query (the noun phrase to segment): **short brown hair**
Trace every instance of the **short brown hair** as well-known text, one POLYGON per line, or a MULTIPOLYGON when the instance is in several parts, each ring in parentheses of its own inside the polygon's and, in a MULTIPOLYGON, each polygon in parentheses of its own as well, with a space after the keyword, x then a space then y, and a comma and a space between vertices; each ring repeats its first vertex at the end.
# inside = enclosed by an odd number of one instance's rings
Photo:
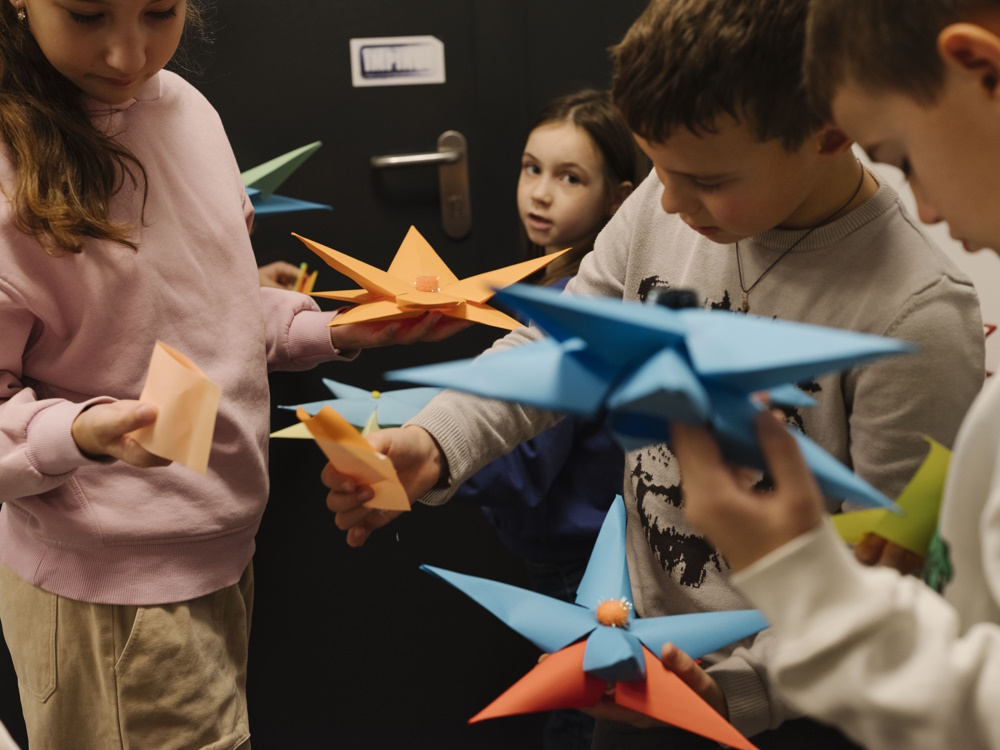
POLYGON ((696 133, 711 132, 718 117, 726 114, 750 127, 754 137, 761 141, 780 139, 787 149, 795 149, 825 121, 811 108, 801 73, 808 0, 653 0, 619 44, 612 48, 615 66, 612 94, 633 131, 649 141, 663 142, 678 125, 696 133))
POLYGON ((944 27, 986 9, 1000 9, 999 0, 813 0, 807 24, 807 42, 805 56, 805 75, 815 109, 828 116, 832 100, 838 87, 850 80, 871 91, 899 91, 923 103, 930 103, 936 98, 944 79, 944 67, 937 50, 937 36, 944 27))

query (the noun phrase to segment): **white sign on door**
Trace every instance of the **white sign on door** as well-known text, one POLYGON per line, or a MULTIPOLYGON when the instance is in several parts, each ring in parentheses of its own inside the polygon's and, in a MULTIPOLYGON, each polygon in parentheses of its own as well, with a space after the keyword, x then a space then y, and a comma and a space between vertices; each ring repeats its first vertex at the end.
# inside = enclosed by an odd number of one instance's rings
POLYGON ((400 37, 366 38, 350 39, 350 45, 353 87, 359 87, 440 84, 445 83, 445 69, 444 44, 434 36, 407 36, 400 37))

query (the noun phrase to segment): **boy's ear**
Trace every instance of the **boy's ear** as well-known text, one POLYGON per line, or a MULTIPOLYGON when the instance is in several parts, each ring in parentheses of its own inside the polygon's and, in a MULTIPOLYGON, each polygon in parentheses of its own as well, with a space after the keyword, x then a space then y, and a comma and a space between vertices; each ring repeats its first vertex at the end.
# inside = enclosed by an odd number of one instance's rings
POLYGON ((851 148, 853 141, 840 129, 831 125, 823 127, 817 135, 818 146, 820 155, 827 156, 837 156, 851 148))
POLYGON ((613 215, 634 190, 634 186, 632 182, 627 180, 622 182, 615 188, 612 196, 612 200, 610 208, 610 214, 613 215))
POLYGON ((974 75, 978 78, 983 89, 993 98, 1000 96, 1000 38, 992 31, 979 25, 968 23, 958 23, 947 26, 939 33, 937 41, 938 52, 946 66, 954 71, 968 75, 974 75))

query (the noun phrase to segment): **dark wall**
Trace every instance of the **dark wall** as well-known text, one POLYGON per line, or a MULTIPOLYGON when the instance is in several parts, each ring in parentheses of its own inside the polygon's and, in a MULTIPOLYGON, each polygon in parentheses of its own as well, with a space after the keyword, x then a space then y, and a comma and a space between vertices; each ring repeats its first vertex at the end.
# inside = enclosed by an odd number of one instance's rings
MULTIPOLYGON (((413 215, 435 211, 436 193, 416 175, 347 177, 368 160, 351 139, 375 126, 370 112, 362 119, 352 102, 376 106, 378 119, 393 123, 392 148, 421 150, 440 128, 434 108, 452 107, 449 117, 478 134, 472 164, 475 228, 467 241, 431 240, 461 277, 517 260, 517 222, 514 193, 525 129, 533 113, 552 96, 583 86, 606 86, 611 78, 606 48, 620 37, 645 4, 640 0, 369 0, 218 0, 215 17, 216 41, 197 84, 219 110, 243 169, 320 137, 325 147, 281 188, 282 194, 334 204, 334 214, 315 213, 260 222, 254 237, 260 263, 280 258, 313 261, 288 234, 293 230, 348 251, 352 247, 374 248, 371 263, 385 267, 413 215), (364 95, 342 89, 348 37, 428 33, 411 20, 424 11, 438 24, 471 6, 473 12, 448 42, 449 66, 474 65, 474 78, 458 92, 428 88, 364 95)), ((541 716, 516 717, 467 728, 464 722, 528 670, 538 657, 537 650, 458 593, 417 570, 421 562, 515 583, 525 583, 520 567, 499 544, 477 508, 418 508, 356 550, 349 549, 326 508, 319 476, 325 460, 312 442, 275 440, 271 448, 271 500, 260 531, 255 566, 257 584, 248 690, 255 749, 346 747, 468 748, 539 747, 541 716)), ((498 334, 480 327, 441 345, 366 352, 356 363, 331 363, 308 373, 272 375, 272 403, 294 403, 327 397, 321 376, 369 388, 380 387, 382 372, 404 364, 474 355, 498 334)), ((24 741, 11 664, 0 662, 0 718, 24 741)), ((344 281, 325 269, 318 288, 334 288, 344 281)), ((271 410, 276 428, 291 423, 290 413, 271 410)))

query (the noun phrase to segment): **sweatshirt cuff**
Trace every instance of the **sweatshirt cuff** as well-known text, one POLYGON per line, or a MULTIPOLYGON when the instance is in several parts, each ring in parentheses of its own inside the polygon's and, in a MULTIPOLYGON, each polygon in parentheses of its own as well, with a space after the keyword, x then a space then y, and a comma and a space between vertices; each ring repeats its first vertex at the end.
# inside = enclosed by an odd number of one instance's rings
POLYGON ((800 632, 804 626, 832 607, 854 600, 865 585, 864 568, 854 560, 846 546, 836 533, 831 523, 827 521, 811 531, 801 535, 733 576, 731 580, 760 609, 771 624, 777 637, 800 632))
POLYGON ((99 397, 80 403, 65 401, 59 401, 36 413, 27 425, 26 432, 27 439, 26 456, 31 465, 43 476, 57 476, 68 473, 82 466, 112 463, 116 460, 111 458, 95 459, 85 456, 79 449, 72 436, 72 425, 77 416, 91 406, 104 403, 112 403, 116 400, 108 397, 99 397))
POLYGON ((413 419, 403 426, 418 426, 426 430, 437 443, 444 456, 449 474, 440 485, 419 498, 418 502, 427 505, 441 505, 449 501, 463 481, 468 478, 469 468, 472 462, 465 437, 459 427, 446 410, 435 409, 432 402, 413 419))
POLYGON ((741 659, 731 657, 707 669, 707 673, 714 679, 722 690, 726 702, 729 722, 746 737, 751 737, 770 728, 773 723, 768 695, 760 676, 749 664, 741 659))
POLYGON ((295 362, 317 364, 333 360, 352 360, 357 357, 359 350, 341 351, 333 345, 329 324, 337 313, 308 310, 302 310, 295 315, 290 325, 288 335, 289 359, 295 362))

